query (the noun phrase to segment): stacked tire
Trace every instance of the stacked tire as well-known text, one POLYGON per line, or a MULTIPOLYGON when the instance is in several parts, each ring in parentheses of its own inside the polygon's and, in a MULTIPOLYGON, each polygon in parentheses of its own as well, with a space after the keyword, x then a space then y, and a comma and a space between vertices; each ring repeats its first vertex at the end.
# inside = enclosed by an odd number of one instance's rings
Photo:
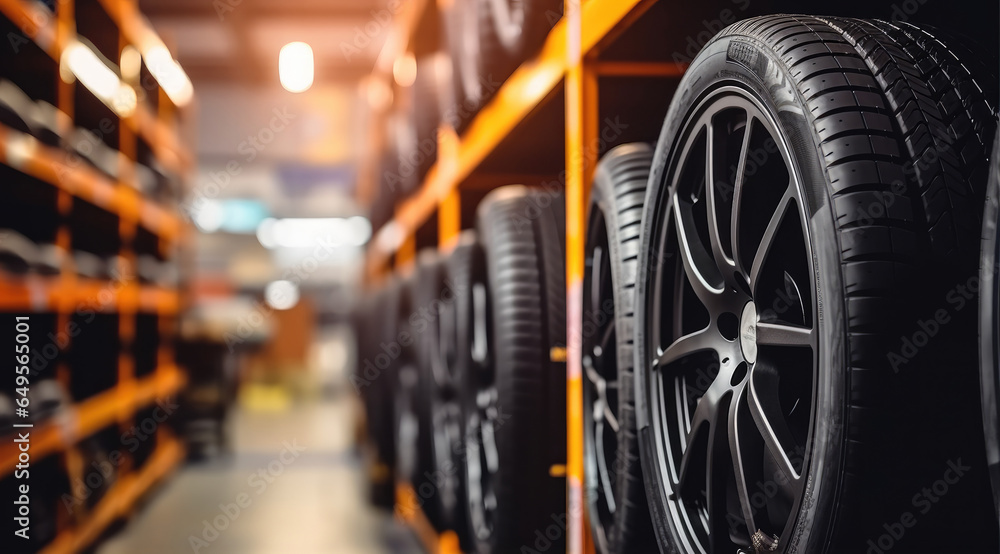
MULTIPOLYGON (((937 31, 902 23, 830 17, 780 15, 747 19, 722 30, 691 63, 673 99, 656 145, 628 144, 608 151, 598 166, 589 196, 579 365, 583 369, 585 504, 593 544, 599 553, 683 553, 996 552, 1000 546, 1000 435, 998 431, 1000 286, 996 278, 999 180, 995 70, 975 48, 937 31)), ((564 218, 561 193, 506 186, 489 194, 479 207, 475 232, 467 231, 449 255, 421 254, 410 284, 413 302, 395 313, 416 340, 408 378, 396 379, 391 399, 416 431, 394 434, 400 476, 414 484, 422 507, 437 528, 456 530, 464 551, 497 553, 565 550, 565 483, 556 469, 565 464, 565 367, 550 354, 566 345, 564 218)), ((502 1, 455 2, 446 18, 451 45, 475 42, 481 49, 456 52, 457 71, 480 77, 501 40, 476 27, 476 41, 460 36, 502 1)))
POLYGON ((587 507, 598 552, 996 552, 1000 535, 988 478, 997 472, 997 370, 996 191, 990 192, 980 276, 980 227, 996 119, 996 76, 972 49, 938 32, 903 23, 784 15, 749 19, 726 28, 702 49, 683 77, 654 149, 632 144, 609 153, 599 167, 591 195, 582 327, 586 428, 587 507), (982 361, 977 365, 976 326, 980 326, 982 361), (984 288, 979 321, 971 308, 984 288))
MULTIPOLYGON (((555 551, 565 550, 565 478, 551 468, 565 465, 565 363, 551 353, 566 348, 564 198, 561 192, 513 186, 492 191, 479 206, 476 230, 464 232, 447 256, 431 250, 420 252, 412 272, 369 294, 356 316, 359 341, 359 383, 368 426, 367 438, 376 453, 373 475, 408 483, 415 493, 417 506, 398 505, 396 510, 420 510, 439 532, 455 531, 465 552, 514 553, 524 545, 555 551)), ((376 485, 376 502, 384 506, 391 497, 376 485)))
POLYGON ((448 112, 447 122, 460 133, 464 131, 478 111, 489 101, 515 69, 539 50, 553 25, 563 16, 563 0, 464 0, 452 3, 442 14, 448 53, 452 63, 451 75, 454 104, 448 112))

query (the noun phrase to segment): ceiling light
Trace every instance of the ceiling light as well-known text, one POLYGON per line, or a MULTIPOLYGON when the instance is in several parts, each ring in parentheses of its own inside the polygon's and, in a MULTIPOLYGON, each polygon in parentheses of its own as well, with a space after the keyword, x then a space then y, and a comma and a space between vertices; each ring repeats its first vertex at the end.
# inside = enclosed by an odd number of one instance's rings
POLYGON ((412 53, 407 53, 396 59, 393 65, 393 76, 397 85, 404 88, 412 86, 415 81, 417 72, 417 67, 415 59, 412 53))
MULTIPOLYGON (((127 117, 133 114, 137 105, 137 99, 134 89, 122 82, 117 73, 88 46, 75 40, 68 44, 61 57, 61 63, 95 96, 120 116, 127 117)), ((61 72, 66 79, 65 72, 61 72)))
POLYGON ((306 91, 312 86, 314 78, 314 57, 312 48, 304 42, 291 42, 282 47, 279 53, 279 78, 282 86, 290 92, 296 93, 306 91))
POLYGON ((277 310, 286 310, 290 309, 296 305, 300 298, 300 294, 298 286, 293 282, 286 280, 278 280, 270 283, 266 286, 264 291, 265 301, 269 306, 277 310))
POLYGON ((183 106, 190 102, 193 96, 193 87, 189 78, 179 64, 172 56, 166 46, 161 43, 155 43, 145 50, 143 54, 148 69, 170 99, 176 106, 183 106))
POLYGON ((225 211, 221 202, 214 200, 206 200, 202 202, 193 215, 193 220, 198 229, 206 233, 212 233, 218 231, 222 226, 225 219, 225 211))

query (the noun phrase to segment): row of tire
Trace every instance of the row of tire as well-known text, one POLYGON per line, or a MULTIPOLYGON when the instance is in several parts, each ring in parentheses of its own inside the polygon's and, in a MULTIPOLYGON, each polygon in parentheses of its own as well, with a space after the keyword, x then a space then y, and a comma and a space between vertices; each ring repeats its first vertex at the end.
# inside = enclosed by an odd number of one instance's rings
POLYGON ((566 310, 563 195, 561 191, 513 186, 492 191, 479 206, 476 224, 447 255, 422 251, 412 272, 392 276, 365 299, 358 313, 359 368, 354 380, 364 399, 377 503, 395 506, 394 482, 412 483, 420 509, 439 530, 454 529, 467 553, 565 551, 567 512, 583 506, 597 552, 852 552, 995 552, 1000 548, 995 486, 1000 457, 997 417, 1000 312, 995 271, 1000 164, 991 149, 997 126, 997 79, 990 55, 946 34, 908 24, 830 17, 780 15, 747 19, 722 30, 691 63, 673 99, 656 145, 624 144, 603 155, 590 187, 583 286, 569 295, 582 300, 582 314, 566 310), (582 503, 566 485, 566 383, 582 382, 585 466, 582 503), (581 335, 569 351, 580 374, 566 376, 567 315, 581 335))
POLYGON ((446 125, 462 134, 480 109, 498 92, 499 87, 518 67, 541 47, 550 29, 562 16, 563 4, 562 0, 469 0, 449 3, 445 8, 431 3, 414 39, 415 73, 412 82, 398 88, 394 97, 395 107, 387 121, 386 145, 379 162, 380 181, 370 217, 377 228, 392 216, 394 205, 416 189, 437 160, 438 130, 441 125, 446 125))

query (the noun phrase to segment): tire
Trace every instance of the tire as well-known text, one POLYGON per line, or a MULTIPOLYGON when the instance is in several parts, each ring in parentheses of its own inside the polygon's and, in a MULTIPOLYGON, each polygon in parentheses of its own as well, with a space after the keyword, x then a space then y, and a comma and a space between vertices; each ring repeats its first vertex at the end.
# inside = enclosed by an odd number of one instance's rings
POLYGON ((495 40, 507 66, 511 71, 537 52, 544 42, 551 28, 563 16, 563 2, 559 0, 482 0, 486 7, 487 17, 481 19, 481 24, 487 28, 482 34, 495 40))
POLYGON ((369 212, 369 217, 374 231, 379 229, 393 219, 397 199, 400 197, 399 173, 400 169, 399 155, 394 138, 390 132, 385 151, 380 156, 378 167, 378 174, 376 178, 376 188, 369 212))
POLYGON ((445 284, 444 261, 435 250, 429 249, 420 253, 417 263, 414 314, 410 321, 416 349, 419 378, 413 402, 418 421, 417 452, 417 471, 412 484, 421 502, 423 510, 431 524, 440 532, 450 528, 449 516, 454 513, 458 504, 458 473, 446 464, 450 461, 450 448, 460 440, 458 409, 451 410, 452 386, 449 377, 440 363, 441 317, 449 292, 445 284))
POLYGON ((863 552, 900 545, 911 551, 997 551, 997 522, 990 507, 979 414, 967 406, 979 383, 973 355, 974 316, 950 298, 975 273, 987 151, 995 128, 995 116, 976 80, 937 37, 911 25, 804 16, 771 16, 745 20, 724 30, 703 49, 687 71, 672 102, 657 147, 645 203, 637 287, 637 421, 650 510, 661 552, 729 552, 758 543, 779 552, 863 552), (958 472, 961 477, 936 504, 918 496, 929 484, 958 472), (918 514, 916 522, 900 523, 901 514, 918 514))
POLYGON ((496 469, 490 473, 495 503, 487 535, 478 535, 478 552, 519 553, 524 545, 555 552, 565 550, 565 479, 549 476, 552 465, 565 463, 565 364, 550 361, 550 348, 565 345, 565 309, 564 200, 562 194, 512 185, 491 192, 478 207, 477 230, 482 242, 487 273, 491 327, 488 341, 494 382, 480 389, 480 397, 490 398, 487 406, 480 406, 479 413, 487 413, 488 419, 468 431, 473 437, 495 435, 496 469))
POLYGON ((1000 345, 1000 281, 996 278, 1000 249, 998 238, 998 216, 1000 209, 1000 140, 995 139, 983 223, 982 253, 980 271, 980 335, 981 393, 987 458, 993 489, 994 508, 1000 513, 1000 419, 998 415, 998 400, 1000 396, 1000 377, 998 349, 1000 345))
POLYGON ((643 486, 638 440, 635 424, 633 330, 634 298, 642 209, 653 151, 649 144, 624 144, 608 152, 598 165, 591 190, 585 258, 583 314, 584 421, 585 487, 590 525, 597 553, 651 552, 656 549, 643 486))
POLYGON ((518 67, 541 47, 552 27, 562 15, 563 8, 561 0, 470 0, 453 3, 444 15, 444 25, 447 35, 448 50, 453 61, 452 77, 455 94, 455 108, 446 119, 461 135, 477 113, 496 93, 501 85, 518 67))
POLYGON ((448 83, 442 67, 442 60, 434 56, 423 56, 416 61, 416 74, 413 84, 403 91, 408 97, 404 104, 405 116, 398 115, 394 125, 395 139, 398 146, 400 190, 403 195, 410 195, 419 188, 429 170, 437 162, 438 148, 438 127, 442 120, 441 98, 448 83))
POLYGON ((400 279, 398 286, 389 289, 395 296, 388 304, 396 309, 386 312, 389 322, 387 328, 394 330, 390 335, 390 349, 398 353, 394 362, 393 381, 393 390, 390 404, 393 408, 396 472, 397 480, 412 484, 417 481, 419 466, 418 442, 420 425, 418 408, 420 379, 420 371, 409 318, 414 311, 417 283, 417 277, 413 272, 400 279))
POLYGON ((395 325, 390 325, 386 314, 395 313, 393 302, 398 302, 398 282, 392 281, 374 294, 369 311, 365 315, 367 327, 361 337, 365 355, 359 362, 361 373, 357 382, 365 405, 368 439, 374 450, 373 460, 369 469, 371 502, 377 507, 391 511, 395 506, 396 468, 396 452, 394 414, 392 410, 394 390, 396 360, 392 355, 393 350, 386 351, 382 345, 389 345, 394 339, 395 325))
MULTIPOLYGON (((485 376, 491 373, 486 349, 488 328, 485 305, 487 285, 483 253, 474 231, 466 230, 460 236, 455 247, 446 259, 446 285, 451 288, 453 301, 445 303, 440 320, 441 341, 440 362, 453 386, 452 399, 441 396, 436 411, 450 415, 457 406, 459 422, 457 441, 446 450, 450 455, 450 460, 442 463, 442 473, 447 475, 453 471, 458 478, 456 495, 459 503, 452 512, 446 515, 458 537, 462 552, 475 552, 477 531, 472 525, 474 505, 479 505, 483 489, 480 481, 474 485, 475 493, 470 496, 468 452, 479 453, 482 439, 475 435, 467 421, 471 418, 474 422, 478 419, 476 399, 485 376), (472 442, 474 448, 466 449, 466 441, 472 442)), ((474 464, 482 464, 477 458, 474 464)))
POLYGON ((444 26, 449 57, 452 62, 451 76, 454 104, 453 108, 446 111, 444 119, 460 134, 464 132, 481 107, 485 104, 493 79, 489 77, 484 60, 492 56, 489 49, 496 43, 481 40, 480 32, 481 28, 480 20, 483 16, 481 2, 474 0, 465 2, 456 2, 443 12, 444 26))

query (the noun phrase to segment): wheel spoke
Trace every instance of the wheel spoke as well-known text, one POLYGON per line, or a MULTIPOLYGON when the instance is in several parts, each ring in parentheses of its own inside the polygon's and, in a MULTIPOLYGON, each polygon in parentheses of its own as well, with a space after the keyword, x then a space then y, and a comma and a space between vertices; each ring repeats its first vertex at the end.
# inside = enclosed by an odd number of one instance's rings
POLYGON ((748 115, 748 119, 745 127, 744 136, 739 155, 737 165, 737 169, 734 184, 731 227, 731 242, 733 253, 733 258, 737 266, 741 271, 745 271, 745 268, 740 267, 739 241, 740 221, 740 215, 746 163, 749 152, 752 133, 756 120, 752 115, 748 115))
POLYGON ((754 508, 751 503, 750 480, 747 469, 748 463, 761 460, 761 451, 759 445, 759 439, 754 440, 755 425, 750 414, 747 400, 748 394, 748 389, 744 383, 736 390, 734 400, 730 403, 729 422, 729 430, 730 450, 735 473, 737 490, 748 533, 752 534, 757 528, 754 518, 754 508))
POLYGON ((597 463, 601 481, 604 491, 604 495, 611 513, 615 512, 616 508, 610 473, 608 469, 604 453, 604 434, 603 423, 599 422, 595 427, 595 442, 597 463))
MULTIPOLYGON (((708 227, 712 253, 716 264, 720 269, 734 267, 734 263, 726 257, 722 244, 721 231, 719 227, 718 201, 716 197, 715 152, 716 146, 714 142, 715 138, 715 127, 711 122, 707 125, 706 166, 706 192, 708 227)), ((723 271, 723 278, 728 280, 732 271, 723 271)))
POLYGON ((756 254, 753 260, 750 275, 751 290, 755 291, 762 267, 776 240, 778 231, 788 209, 792 202, 792 191, 790 186, 784 193, 767 226, 762 237, 756 254))
POLYGON ((619 423, 617 418, 606 401, 605 400, 603 408, 603 414, 605 420, 611 428, 614 433, 619 433, 619 423))
POLYGON ((677 236, 680 248, 680 254, 687 279, 699 300, 706 306, 712 306, 724 290, 712 286, 701 273, 698 268, 705 265, 714 264, 714 260, 697 258, 707 256, 701 249, 695 249, 689 239, 688 234, 681 211, 680 203, 675 195, 673 204, 674 214, 676 221, 677 236))
POLYGON ((722 380, 715 380, 699 400, 690 422, 690 431, 687 436, 679 471, 678 481, 674 490, 683 491, 694 482, 690 481, 693 471, 697 471, 696 465, 709 461, 703 457, 708 454, 708 450, 703 451, 699 446, 703 434, 707 434, 704 438, 711 440, 715 434, 719 432, 719 421, 720 405, 728 392, 728 388, 722 380))
POLYGON ((787 453, 786 446, 794 444, 794 440, 780 409, 778 394, 778 374, 775 368, 760 359, 751 372, 748 400, 751 415, 763 440, 765 447, 777 464, 779 469, 789 483, 797 481, 798 475, 787 453))
POLYGON ((814 329, 789 325, 763 322, 758 322, 756 326, 756 340, 759 345, 786 346, 810 346, 814 344, 815 336, 814 329))
POLYGON ((616 325, 615 319, 612 317, 610 322, 605 330, 599 343, 602 355, 609 352, 613 352, 614 350, 609 348, 612 338, 615 335, 616 325))
POLYGON ((708 515, 710 532, 709 536, 711 552, 720 552, 721 545, 729 543, 728 524, 725 516, 727 507, 726 488, 728 479, 726 474, 731 466, 731 461, 721 454, 726 451, 728 436, 727 413, 733 395, 728 392, 720 399, 710 422, 706 461, 706 507, 708 515))
POLYGON ((709 332, 709 328, 681 337, 668 346, 666 350, 654 360, 653 369, 661 369, 672 363, 690 355, 709 350, 716 350, 717 344, 717 339, 709 332))

